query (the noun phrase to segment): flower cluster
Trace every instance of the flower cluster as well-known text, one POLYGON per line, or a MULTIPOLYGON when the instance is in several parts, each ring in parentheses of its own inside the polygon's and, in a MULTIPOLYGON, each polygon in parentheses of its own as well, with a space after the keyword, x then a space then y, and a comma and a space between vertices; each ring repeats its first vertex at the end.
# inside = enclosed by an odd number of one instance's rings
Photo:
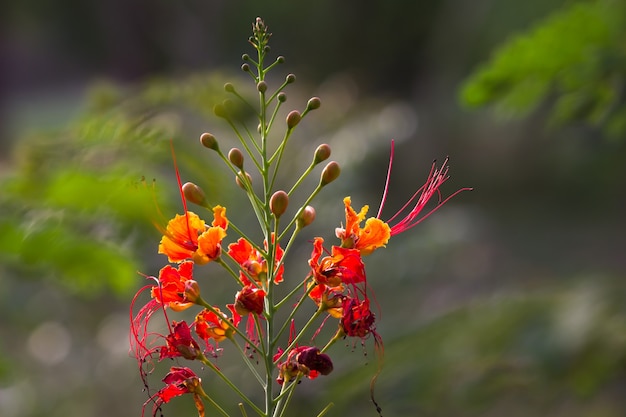
MULTIPOLYGON (((163 229, 158 252, 166 256, 168 262, 134 298, 131 307, 131 346, 146 387, 157 362, 166 359, 195 362, 221 380, 241 398, 243 416, 246 408, 263 417, 283 416, 296 386, 304 378, 312 379, 332 373, 333 363, 327 351, 335 342, 344 338, 366 339, 372 335, 378 353, 382 355, 382 340, 376 331, 376 317, 371 308, 364 257, 387 245, 392 237, 413 227, 448 200, 439 196, 439 188, 448 178, 447 159, 439 169, 434 165, 425 182, 399 212, 386 221, 380 218, 387 194, 389 173, 378 215, 367 219, 368 205, 355 211, 350 197, 343 198, 346 219, 337 219, 336 242, 328 247, 323 237, 313 235, 307 275, 298 279, 289 274, 284 263, 296 236, 315 220, 315 210, 311 204, 319 192, 340 176, 340 166, 332 160, 321 170, 318 185, 293 213, 288 221, 284 221, 293 192, 316 167, 330 157, 331 147, 324 143, 316 149, 311 162, 289 192, 274 189, 274 182, 286 146, 295 128, 306 115, 320 106, 320 100, 315 97, 309 100, 304 111, 293 110, 286 115, 284 139, 273 145, 267 136, 277 122, 276 115, 286 99, 284 88, 296 79, 291 73, 273 93, 264 78, 268 71, 285 60, 281 56, 266 66, 270 33, 261 19, 256 19, 250 41, 257 52, 256 60, 245 54, 242 69, 254 79, 259 98, 259 138, 240 134, 239 122, 227 103, 216 105, 215 114, 229 122, 244 150, 233 148, 225 155, 213 134, 205 133, 200 138, 201 145, 215 152, 235 175, 235 183, 245 191, 264 238, 261 243, 253 239, 228 218, 226 207, 211 204, 200 187, 192 183, 183 184, 175 167, 184 210, 172 218, 163 229), (222 344, 239 351, 243 362, 264 393, 265 404, 259 406, 217 367, 213 360, 222 352, 222 344), (203 297, 199 268, 215 268, 233 281, 233 303, 222 307, 208 303, 203 297), (337 330, 323 346, 315 343, 321 324, 335 321, 337 330), (295 313, 305 308, 311 308, 311 318, 296 332, 295 313), (196 309, 193 321, 173 320, 170 316, 192 308, 196 309), (207 210, 210 221, 187 209, 187 201, 207 210), (246 161, 261 178, 262 191, 256 191, 246 161), (161 333, 153 330, 155 312, 164 320, 166 331, 161 333), (275 290, 278 285, 290 286, 281 300, 275 290), (146 292, 151 297, 137 312, 135 307, 146 292), (276 315, 281 308, 290 310, 286 318, 276 315), (436 194, 438 202, 431 208, 425 209, 436 194)), ((229 415, 202 387, 200 379, 190 367, 173 366, 163 380, 165 386, 151 395, 144 407, 151 405, 153 416, 174 397, 190 393, 201 417, 205 414, 204 401, 208 402, 222 415, 229 415)), ((245 101, 232 84, 226 84, 226 91, 245 101)), ((393 161, 393 143, 389 171, 393 161)))

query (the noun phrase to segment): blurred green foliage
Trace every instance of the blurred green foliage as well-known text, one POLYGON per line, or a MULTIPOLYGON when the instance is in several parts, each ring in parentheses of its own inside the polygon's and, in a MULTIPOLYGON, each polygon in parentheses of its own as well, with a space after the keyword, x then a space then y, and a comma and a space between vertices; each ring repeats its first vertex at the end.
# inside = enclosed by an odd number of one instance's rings
POLYGON ((462 102, 471 107, 492 105, 499 114, 517 117, 524 116, 546 104, 549 111, 549 123, 554 125, 581 124, 598 128, 610 137, 623 137, 626 131, 626 2, 622 0, 598 0, 572 3, 553 14, 530 30, 505 41, 495 52, 490 60, 479 68, 466 80, 461 92, 462 102))
MULTIPOLYGON (((92 89, 84 106, 85 111, 61 130, 35 132, 18 140, 14 153, 15 168, 0 180, 0 257, 5 274, 53 278, 74 291, 95 295, 106 289, 125 296, 137 284, 131 279, 145 263, 141 250, 147 237, 157 239, 156 225, 163 225, 175 208, 171 205, 178 201, 170 142, 174 143, 176 155, 184 165, 184 172, 210 182, 212 176, 197 150, 190 147, 187 139, 191 133, 184 125, 189 111, 205 119, 221 95, 223 83, 219 75, 207 76, 194 76, 184 80, 154 79, 133 90, 102 83, 92 89), (152 183, 157 176, 161 180, 152 183)), ((212 193, 219 194, 220 187, 212 184, 212 193)))

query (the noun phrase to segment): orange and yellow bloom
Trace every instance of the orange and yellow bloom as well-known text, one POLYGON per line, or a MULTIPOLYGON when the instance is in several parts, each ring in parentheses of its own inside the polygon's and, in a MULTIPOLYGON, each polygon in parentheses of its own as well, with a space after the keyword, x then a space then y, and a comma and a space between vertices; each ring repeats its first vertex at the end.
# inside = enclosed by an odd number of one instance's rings
POLYGON ((188 211, 183 215, 177 215, 169 221, 160 243, 158 252, 166 255, 169 261, 176 263, 191 259, 197 264, 202 265, 218 258, 221 254, 221 242, 226 236, 226 231, 228 227, 228 220, 225 215, 226 209, 220 205, 213 208, 214 219, 210 227, 206 226, 205 222, 192 212, 188 211))
POLYGON ((198 313, 195 319, 195 330, 198 336, 207 342, 212 339, 216 342, 220 342, 231 336, 233 332, 232 325, 236 326, 237 323, 230 324, 229 318, 216 307, 213 308, 219 315, 212 311, 207 309, 205 309, 198 313))

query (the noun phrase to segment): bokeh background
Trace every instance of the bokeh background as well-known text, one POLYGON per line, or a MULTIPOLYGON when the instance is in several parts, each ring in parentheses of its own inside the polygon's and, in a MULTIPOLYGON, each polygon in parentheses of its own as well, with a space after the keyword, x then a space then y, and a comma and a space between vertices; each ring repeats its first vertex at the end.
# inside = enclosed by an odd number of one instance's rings
MULTIPOLYGON (((454 198, 436 214, 367 259, 368 278, 381 310, 378 330, 385 340, 385 367, 376 384, 376 396, 385 416, 623 416, 626 408, 626 236, 626 111, 626 12, 623 0, 585 1, 552 0, 396 1, 237 1, 58 0, 54 2, 6 1, 0 7, 0 411, 1 417, 139 416, 146 397, 134 361, 128 354, 128 308, 134 292, 146 282, 136 271, 155 275, 165 260, 155 252, 160 236, 154 225, 181 211, 169 146, 172 139, 184 178, 202 185, 212 201, 227 204, 230 218, 243 228, 249 223, 244 198, 214 154, 196 142, 202 131, 214 132, 224 149, 236 144, 225 123, 211 114, 213 105, 224 99, 223 82, 232 81, 244 95, 254 93, 249 79, 239 69, 253 20, 261 15, 274 33, 271 53, 287 57, 269 79, 276 88, 286 73, 295 72, 298 81, 289 88, 286 110, 303 109, 309 96, 321 96, 323 107, 306 117, 293 136, 283 185, 308 163, 317 144, 327 142, 343 169, 341 179, 326 188, 316 203, 318 217, 295 251, 287 273, 299 280, 306 272, 310 236, 321 235, 330 241, 342 218, 341 198, 350 194, 355 205, 378 206, 387 168, 390 139, 397 140, 388 216, 423 182, 433 159, 450 156, 452 178, 443 186, 445 195, 465 186, 475 188, 454 198)), ((329 401, 336 403, 328 415, 377 415, 369 399, 369 381, 377 366, 371 342, 338 344, 331 351, 337 369, 327 377, 301 383, 290 415, 314 415, 329 401)), ((215 303, 229 303, 235 289, 210 267, 206 279, 215 303)), ((252 388, 247 376, 226 356, 218 364, 241 385, 252 388)), ((165 406, 164 415, 195 415, 189 397, 165 406)), ((205 388, 228 407, 235 399, 207 374, 205 388)))

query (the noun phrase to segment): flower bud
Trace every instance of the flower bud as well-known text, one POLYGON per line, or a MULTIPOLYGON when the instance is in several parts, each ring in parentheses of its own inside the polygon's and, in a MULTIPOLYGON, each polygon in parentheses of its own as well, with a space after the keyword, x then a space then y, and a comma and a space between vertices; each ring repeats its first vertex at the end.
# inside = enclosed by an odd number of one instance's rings
POLYGON ((319 97, 312 97, 307 103, 307 110, 314 110, 319 108, 321 104, 319 97))
POLYGON ((200 137, 200 141, 202 145, 210 149, 217 151, 219 150, 219 147, 216 139, 214 135, 210 133, 203 133, 200 137))
POLYGON ((225 106, 222 104, 216 104, 213 109, 214 114, 218 117, 226 119, 228 115, 227 114, 225 106))
POLYGON ((286 211, 289 201, 288 195, 285 191, 279 190, 272 195, 270 199, 270 209, 274 215, 278 218, 286 211))
POLYGON ((301 119, 301 115, 299 111, 295 110, 293 110, 288 114, 286 119, 287 125, 289 129, 293 129, 299 123, 301 119))
POLYGON ((286 83, 289 84, 295 82, 296 78, 297 77, 293 74, 288 74, 286 77, 286 83))
POLYGON ((244 61, 248 61, 250 60, 250 56, 247 54, 243 54, 242 56, 242 60, 244 61))
POLYGON ((254 313, 258 315, 262 314, 264 306, 264 299, 266 295, 265 291, 262 290, 251 284, 246 286, 236 293, 234 307, 235 310, 239 315, 244 316, 250 313, 254 313))
POLYGON ((314 221, 316 216, 316 212, 314 208, 311 206, 306 206, 302 211, 299 216, 297 220, 297 225, 300 229, 305 227, 309 225, 314 221))
POLYGON ((331 149, 329 145, 327 144, 322 144, 317 147, 317 148, 314 155, 314 164, 316 165, 325 160, 328 159, 331 153, 331 149))
MULTIPOLYGON (((235 179, 238 186, 241 188, 245 190, 246 188, 244 183, 243 182, 242 175, 243 175, 241 171, 239 171, 235 179)), ((249 173, 245 173, 248 183, 252 184, 252 178, 249 173)))
POLYGON ((224 87, 225 91, 230 93, 234 93, 235 91, 235 89, 232 83, 229 82, 224 85, 224 87))
POLYGON ((333 369, 333 365, 332 361, 328 355, 323 353, 316 347, 307 347, 297 354, 297 362, 302 365, 306 366, 309 370, 318 372, 322 375, 327 375, 331 373, 333 369))
POLYGON ((320 182, 321 185, 324 186, 328 184, 337 179, 340 174, 340 168, 337 162, 331 160, 327 165, 322 172, 320 182))
POLYGON ((257 85, 257 90, 262 93, 265 93, 267 90, 267 83, 264 81, 260 81, 257 85))
POLYGON ((283 103, 287 100, 287 96, 284 92, 280 92, 277 96, 278 101, 282 103, 283 103))
POLYGON ((200 206, 206 206, 207 204, 206 198, 204 192, 200 187, 195 184, 190 182, 186 182, 182 187, 183 195, 185 196, 186 200, 191 202, 200 206))
POLYGON ((195 280, 186 280, 184 290, 184 295, 186 300, 192 303, 196 303, 200 298, 200 288, 198 284, 195 280))
POLYGON ((285 57, 283 56, 279 56, 276 58, 276 62, 280 64, 284 63, 285 61, 285 57))
POLYGON ((237 148, 233 148, 229 151, 228 156, 228 158, 233 165, 242 170, 244 162, 244 157, 241 151, 237 148))
POLYGON ((244 72, 250 72, 250 68, 249 64, 245 63, 241 65, 241 70, 244 72))

